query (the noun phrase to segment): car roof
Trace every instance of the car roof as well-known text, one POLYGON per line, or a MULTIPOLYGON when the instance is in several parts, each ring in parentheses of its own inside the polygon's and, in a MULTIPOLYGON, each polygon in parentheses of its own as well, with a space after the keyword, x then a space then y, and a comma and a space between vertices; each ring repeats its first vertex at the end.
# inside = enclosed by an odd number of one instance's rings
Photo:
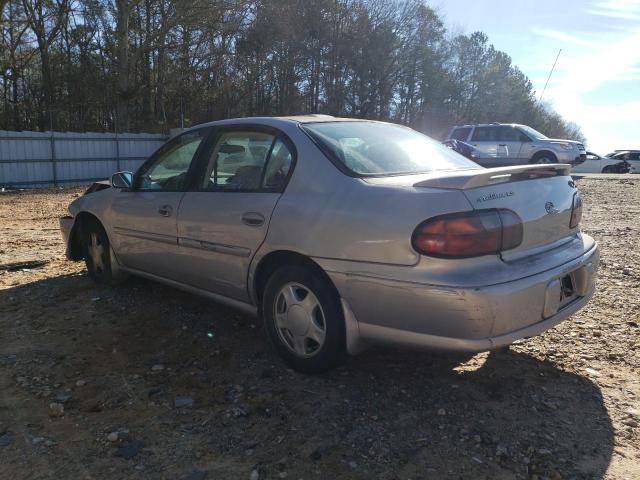
POLYGON ((493 123, 472 124, 458 125, 457 125, 452 128, 465 128, 480 127, 501 126, 521 127, 525 126, 521 124, 509 123, 500 123, 497 122, 493 123))
POLYGON ((640 153, 640 150, 615 150, 615 151, 608 154, 609 155, 614 155, 630 153, 640 153))
POLYGON ((214 126, 251 124, 265 125, 275 127, 280 127, 286 124, 302 124, 311 123, 334 122, 340 122, 357 121, 366 122, 387 123, 385 122, 378 122, 373 120, 353 118, 334 117, 329 115, 315 114, 306 115, 271 117, 243 117, 218 120, 197 125, 184 130, 187 131, 203 127, 214 126))

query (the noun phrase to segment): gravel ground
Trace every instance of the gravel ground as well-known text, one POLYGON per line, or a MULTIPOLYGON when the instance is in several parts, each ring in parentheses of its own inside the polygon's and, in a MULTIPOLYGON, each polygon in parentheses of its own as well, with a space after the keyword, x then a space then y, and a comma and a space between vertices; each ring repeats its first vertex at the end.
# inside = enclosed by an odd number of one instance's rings
POLYGON ((586 201, 583 229, 596 238, 603 249, 598 292, 586 308, 545 335, 515 344, 510 351, 464 357, 375 348, 351 360, 345 367, 321 376, 304 376, 285 369, 268 345, 258 321, 211 302, 145 280, 133 279, 118 288, 97 287, 85 276, 84 265, 65 260, 56 222, 78 191, 0 193, 0 264, 37 260, 48 261, 44 266, 0 271, 0 478, 60 478, 273 479, 415 479, 432 478, 545 479, 584 478, 639 479, 640 471, 640 179, 582 179, 578 182, 586 201))

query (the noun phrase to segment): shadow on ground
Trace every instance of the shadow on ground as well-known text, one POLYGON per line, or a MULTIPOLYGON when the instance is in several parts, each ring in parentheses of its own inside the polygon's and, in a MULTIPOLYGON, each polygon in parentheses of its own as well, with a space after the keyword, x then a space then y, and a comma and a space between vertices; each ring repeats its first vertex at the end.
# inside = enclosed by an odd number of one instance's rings
POLYGON ((472 358, 377 349, 350 360, 349 365, 322 376, 304 376, 285 369, 267 343, 259 322, 216 304, 149 281, 134 279, 117 288, 95 287, 83 274, 48 279, 1 291, 0 400, 0 478, 104 478, 248 478, 254 469, 261 478, 536 478, 602 478, 611 460, 614 433, 599 388, 587 379, 516 351, 478 355, 472 358), (64 415, 51 418, 51 402, 64 404, 64 415))

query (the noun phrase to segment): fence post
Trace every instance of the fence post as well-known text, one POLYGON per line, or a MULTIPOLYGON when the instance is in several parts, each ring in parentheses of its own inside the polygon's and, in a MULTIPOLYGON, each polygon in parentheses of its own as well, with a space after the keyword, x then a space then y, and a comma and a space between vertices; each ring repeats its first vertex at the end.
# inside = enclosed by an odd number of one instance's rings
POLYGON ((53 183, 54 187, 58 187, 57 176, 56 153, 55 148, 55 142, 54 133, 55 132, 51 131, 50 141, 51 155, 52 172, 53 178, 53 183))
POLYGON ((119 144, 118 133, 116 129, 115 136, 116 156, 116 170, 117 172, 121 171, 120 160, 120 153, 119 144))

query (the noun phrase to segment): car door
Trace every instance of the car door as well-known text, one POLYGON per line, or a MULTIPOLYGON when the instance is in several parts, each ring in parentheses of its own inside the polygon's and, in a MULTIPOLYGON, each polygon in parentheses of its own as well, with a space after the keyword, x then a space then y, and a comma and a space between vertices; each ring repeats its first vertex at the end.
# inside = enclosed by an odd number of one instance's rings
POLYGON ((498 152, 497 157, 504 160, 503 164, 508 165, 514 165, 524 163, 522 154, 523 140, 521 132, 512 126, 506 125, 497 127, 497 139, 498 143, 497 152, 498 152))
POLYGON ((503 160, 498 151, 498 142, 497 140, 498 128, 494 126, 475 126, 470 142, 475 147, 483 154, 483 165, 487 167, 493 167, 501 165, 503 160))
POLYGON ((625 160, 629 165, 630 169, 629 168, 630 173, 640 173, 640 152, 630 152, 625 160))
POLYGON ((112 228, 114 248, 120 261, 127 267, 167 278, 176 278, 180 274, 176 259, 178 253, 177 230, 177 215, 181 200, 192 179, 194 162, 209 129, 205 128, 183 134, 169 141, 163 146, 135 173, 132 189, 118 191, 112 203, 109 222, 112 228))
POLYGON ((272 213, 288 179, 295 159, 295 149, 292 143, 280 133, 272 129, 260 126, 219 128, 208 152, 201 159, 195 188, 185 194, 178 213, 178 239, 182 264, 185 268, 184 283, 243 301, 248 300, 247 277, 250 263, 255 253, 265 239, 272 213))
POLYGON ((578 165, 571 170, 577 173, 600 173, 603 168, 603 162, 601 157, 591 152, 587 152, 586 159, 583 163, 578 165))

